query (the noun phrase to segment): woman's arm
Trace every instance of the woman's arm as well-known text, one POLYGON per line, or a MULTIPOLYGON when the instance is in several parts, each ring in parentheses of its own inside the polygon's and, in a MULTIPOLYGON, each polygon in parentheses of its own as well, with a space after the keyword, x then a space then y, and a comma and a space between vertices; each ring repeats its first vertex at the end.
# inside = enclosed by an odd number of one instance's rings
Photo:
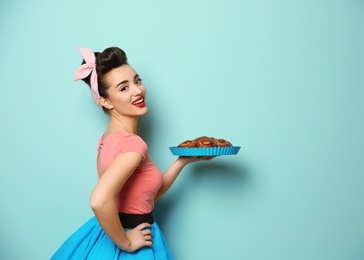
POLYGON ((98 182, 93 191, 90 198, 90 205, 94 212, 101 226, 110 239, 122 250, 130 252, 134 251, 144 246, 151 246, 152 244, 150 230, 142 230, 147 227, 150 227, 150 224, 146 223, 141 224, 137 227, 127 232, 125 232, 119 218, 115 202, 115 198, 128 179, 143 159, 142 154, 135 152, 127 152, 116 157, 108 169, 104 173, 98 182))
POLYGON ((163 175, 163 182, 161 188, 159 189, 155 198, 155 202, 156 201, 162 197, 168 190, 172 185, 182 170, 187 164, 203 160, 209 160, 213 158, 214 157, 183 157, 181 156, 171 165, 163 175))

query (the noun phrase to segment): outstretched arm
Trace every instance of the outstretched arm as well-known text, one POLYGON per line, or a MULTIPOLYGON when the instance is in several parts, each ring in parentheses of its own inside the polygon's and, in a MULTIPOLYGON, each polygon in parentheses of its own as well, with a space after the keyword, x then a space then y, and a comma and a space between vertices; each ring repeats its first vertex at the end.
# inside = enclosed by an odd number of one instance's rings
POLYGON ((199 161, 204 160, 209 160, 213 158, 214 157, 183 157, 181 156, 171 165, 163 175, 163 182, 161 187, 157 193, 155 200, 156 201, 162 197, 169 189, 177 178, 180 173, 185 166, 190 163, 199 161))

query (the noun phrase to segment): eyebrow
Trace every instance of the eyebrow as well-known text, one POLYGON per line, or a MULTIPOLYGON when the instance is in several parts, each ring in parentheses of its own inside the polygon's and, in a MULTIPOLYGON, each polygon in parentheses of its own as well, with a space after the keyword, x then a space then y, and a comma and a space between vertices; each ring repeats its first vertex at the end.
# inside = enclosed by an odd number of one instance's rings
MULTIPOLYGON (((118 83, 115 87, 116 88, 121 85, 130 82, 128 80, 124 80, 124 81, 118 83)), ((137 73, 134 77, 134 80, 139 77, 139 76, 137 73)))

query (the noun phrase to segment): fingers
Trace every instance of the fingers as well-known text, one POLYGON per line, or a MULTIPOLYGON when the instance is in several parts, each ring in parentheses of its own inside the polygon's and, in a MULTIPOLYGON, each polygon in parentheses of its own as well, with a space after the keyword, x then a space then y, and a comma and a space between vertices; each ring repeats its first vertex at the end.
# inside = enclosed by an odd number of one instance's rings
POLYGON ((154 246, 153 245, 152 241, 146 241, 146 244, 145 245, 150 247, 154 246))
POLYGON ((126 231, 126 234, 128 238, 131 243, 130 248, 130 252, 132 252, 141 248, 145 246, 152 247, 153 245, 153 236, 151 231, 150 228, 152 225, 148 223, 143 223, 130 230, 126 231))
POLYGON ((144 229, 146 230, 141 230, 141 232, 144 236, 148 235, 151 235, 152 233, 150 229, 144 229))
POLYGON ((204 160, 210 160, 216 157, 217 156, 208 156, 210 157, 205 157, 204 160))
POLYGON ((152 242, 152 233, 150 229, 149 229, 151 226, 151 224, 147 223, 142 223, 135 228, 138 230, 139 230, 143 237, 145 241, 145 245, 148 246, 152 247, 153 243, 152 242))
POLYGON ((142 233, 145 240, 145 245, 148 246, 152 247, 153 244, 152 241, 153 240, 151 231, 149 230, 144 230, 140 232, 142 233))
POLYGON ((152 241, 152 234, 151 230, 142 230, 141 232, 144 237, 144 239, 148 241, 152 241))
POLYGON ((140 224, 135 228, 139 230, 140 230, 140 231, 144 229, 152 227, 151 226, 151 224, 147 223, 142 223, 140 224))
POLYGON ((145 235, 144 238, 147 243, 149 241, 152 242, 152 236, 150 235, 145 235))
POLYGON ((197 160, 205 160, 206 161, 207 160, 208 161, 216 157, 217 156, 202 156, 197 158, 199 159, 197 160))

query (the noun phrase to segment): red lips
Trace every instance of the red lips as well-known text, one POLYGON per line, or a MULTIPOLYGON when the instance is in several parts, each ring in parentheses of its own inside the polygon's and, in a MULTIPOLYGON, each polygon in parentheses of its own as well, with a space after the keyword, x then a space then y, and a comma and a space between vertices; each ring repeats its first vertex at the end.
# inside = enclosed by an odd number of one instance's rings
POLYGON ((135 100, 133 101, 135 102, 132 102, 133 105, 139 108, 143 108, 145 106, 145 102, 143 97, 139 97, 135 100))

